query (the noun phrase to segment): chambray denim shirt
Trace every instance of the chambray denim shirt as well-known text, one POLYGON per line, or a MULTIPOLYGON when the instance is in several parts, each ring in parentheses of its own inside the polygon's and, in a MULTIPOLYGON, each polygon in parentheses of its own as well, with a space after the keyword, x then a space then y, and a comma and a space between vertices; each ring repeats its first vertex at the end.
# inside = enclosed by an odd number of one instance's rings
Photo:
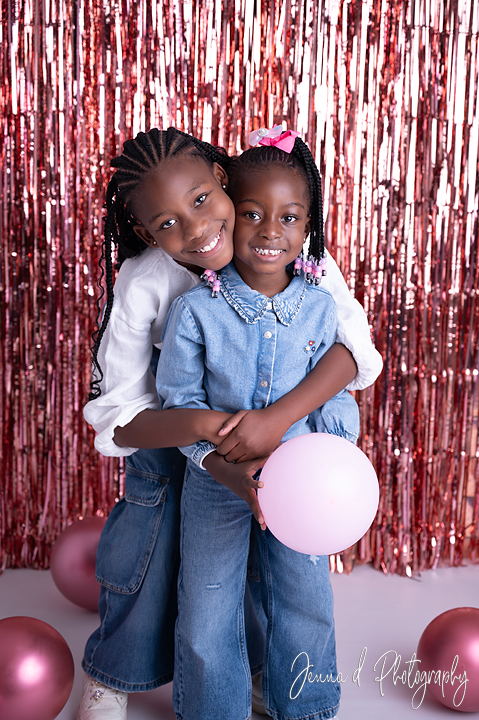
MULTIPOLYGON (((298 385, 335 341, 337 324, 335 304, 330 292, 306 282, 303 275, 294 277, 283 292, 270 298, 252 289, 242 281, 232 262, 221 272, 221 292, 217 298, 212 297, 210 288, 203 283, 186 292, 172 303, 162 334, 163 344, 157 372, 157 389, 164 408, 208 408, 233 413, 241 409, 256 409, 268 406, 298 385)), ((359 433, 359 414, 356 401, 345 389, 313 413, 295 423, 283 437, 283 442, 293 437, 315 431, 337 434, 355 443, 359 433)), ((203 441, 179 449, 201 467, 205 456, 217 447, 209 442, 203 441)))

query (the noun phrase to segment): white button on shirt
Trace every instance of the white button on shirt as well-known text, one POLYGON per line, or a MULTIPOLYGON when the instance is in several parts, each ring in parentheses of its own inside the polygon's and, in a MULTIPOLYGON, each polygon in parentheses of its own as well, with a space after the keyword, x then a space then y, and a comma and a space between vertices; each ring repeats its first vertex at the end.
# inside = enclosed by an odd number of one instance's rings
POLYGON ((264 338, 269 339, 272 337, 272 333, 270 331, 266 331, 263 335, 264 338))

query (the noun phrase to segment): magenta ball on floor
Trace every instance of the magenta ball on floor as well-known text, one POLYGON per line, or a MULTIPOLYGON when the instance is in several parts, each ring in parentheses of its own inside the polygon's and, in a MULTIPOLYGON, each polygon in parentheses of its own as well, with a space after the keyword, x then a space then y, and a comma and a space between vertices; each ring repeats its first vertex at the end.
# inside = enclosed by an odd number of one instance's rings
POLYGON ((74 675, 74 664, 71 652, 64 638, 50 625, 36 618, 19 616, 0 619, 0 720, 54 720, 63 708, 71 693, 74 675))
POLYGON ((59 535, 53 548, 50 563, 51 573, 56 586, 65 597, 75 604, 88 610, 97 611, 100 587, 95 577, 96 552, 102 529, 106 519, 97 517, 89 517, 75 522, 69 526, 59 535))
POLYGON ((426 627, 419 641, 417 656, 421 662, 417 669, 431 673, 428 689, 435 699, 447 707, 461 712, 479 712, 479 608, 469 607, 460 607, 445 612, 438 616, 426 627))

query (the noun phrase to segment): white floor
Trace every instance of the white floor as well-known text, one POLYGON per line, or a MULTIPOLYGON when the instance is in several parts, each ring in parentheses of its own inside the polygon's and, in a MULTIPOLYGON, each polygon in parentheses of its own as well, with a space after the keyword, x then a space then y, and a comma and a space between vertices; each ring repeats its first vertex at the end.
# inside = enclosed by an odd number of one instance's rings
MULTIPOLYGON (((454 607, 471 606, 479 607, 479 565, 424 572, 418 580, 384 575, 367 566, 355 568, 351 575, 332 575, 335 604, 338 668, 343 678, 341 708, 338 717, 343 720, 406 720, 411 717, 420 720, 458 718, 457 711, 447 709, 427 695, 419 708, 413 709, 412 700, 415 689, 402 684, 399 679, 416 649, 421 634, 430 621, 443 612, 454 607), (380 684, 377 680, 384 662, 385 672, 397 657, 402 656, 395 684, 391 673, 380 684), (358 680, 357 669, 362 665, 358 680)), ((74 657, 76 670, 74 686, 69 700, 59 716, 59 720, 74 720, 81 690, 82 673, 80 665, 85 640, 98 623, 98 616, 78 608, 63 597, 56 588, 48 571, 8 570, 0 578, 0 618, 21 615, 36 617, 55 627, 67 641, 74 657)), ((175 720, 171 705, 171 685, 156 691, 132 695, 129 704, 128 720, 175 720)))

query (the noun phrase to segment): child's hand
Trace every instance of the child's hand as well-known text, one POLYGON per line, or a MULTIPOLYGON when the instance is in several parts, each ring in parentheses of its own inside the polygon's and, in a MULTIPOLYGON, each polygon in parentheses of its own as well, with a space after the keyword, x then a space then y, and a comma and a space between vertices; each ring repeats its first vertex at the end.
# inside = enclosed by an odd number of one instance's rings
MULTIPOLYGON (((240 410, 234 414, 229 417, 223 424, 217 434, 224 437, 225 436, 238 426, 244 416, 251 411, 247 410, 240 410)), ((215 443, 217 439, 216 437, 215 443)))
POLYGON ((197 420, 195 417, 195 431, 198 435, 198 439, 207 440, 217 445, 219 435, 225 435, 237 426, 243 417, 248 411, 243 409, 232 415, 229 413, 211 410, 202 410, 196 412, 199 413, 197 420))
POLYGON ((259 504, 256 492, 258 488, 263 487, 263 482, 252 479, 258 469, 262 468, 267 458, 258 458, 251 461, 239 463, 229 463, 222 457, 215 452, 212 452, 203 461, 204 466, 216 481, 228 488, 239 497, 247 502, 255 518, 260 525, 262 530, 266 530, 266 525, 259 504))
POLYGON ((217 453, 225 457, 226 462, 244 462, 258 457, 269 456, 281 443, 281 439, 290 426, 281 414, 275 411, 275 406, 271 405, 263 409, 241 411, 228 420, 217 435, 224 436, 230 429, 229 435, 217 446, 217 453), (237 425, 234 429, 230 431, 232 421, 237 425), (236 423, 237 417, 242 414, 241 418, 236 423))

